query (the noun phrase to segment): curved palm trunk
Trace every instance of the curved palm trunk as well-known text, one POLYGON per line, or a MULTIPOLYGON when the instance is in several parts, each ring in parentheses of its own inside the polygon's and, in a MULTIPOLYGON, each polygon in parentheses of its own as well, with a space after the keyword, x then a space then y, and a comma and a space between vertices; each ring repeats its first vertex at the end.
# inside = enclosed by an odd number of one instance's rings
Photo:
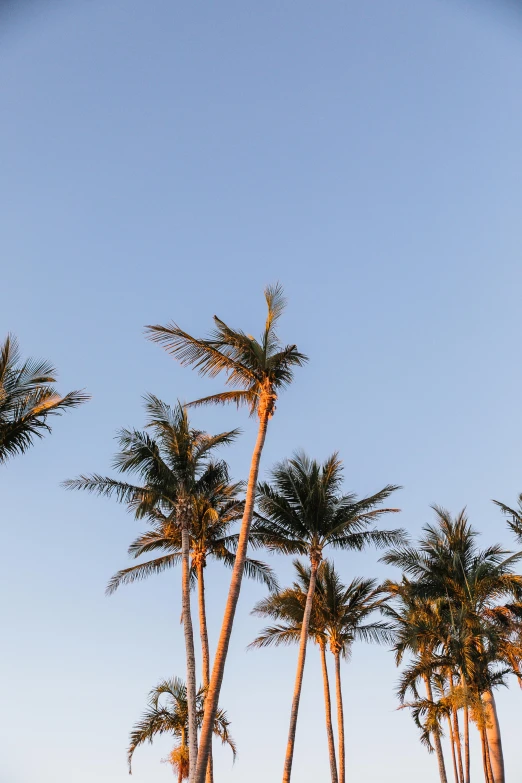
POLYGON ((340 659, 340 653, 338 650, 335 655, 336 688, 337 710, 338 736, 339 752, 339 783, 345 783, 345 742, 344 715, 341 682, 340 659))
POLYGON ((494 697, 491 690, 485 692, 482 696, 482 700, 485 708, 487 744, 489 748, 489 753, 491 764, 492 776, 495 783, 505 783, 505 774, 503 754, 500 730, 494 697))
POLYGON ((204 717, 200 737, 200 745, 195 779, 190 783, 204 783, 211 746, 213 729, 228 650, 247 552, 250 530, 253 514, 260 460, 266 436, 268 421, 272 411, 267 401, 260 409, 258 434, 252 457, 245 500, 245 505, 238 544, 220 636, 218 641, 212 673, 205 703, 204 717))
MULTIPOLYGON (((447 783, 447 779, 444 758, 440 736, 440 731, 434 731, 433 734, 435 749, 438 763, 439 773, 441 783, 447 783)), ((433 695, 431 681, 428 675, 424 677, 428 700, 433 703, 433 695)))
POLYGON ((282 782, 289 783, 291 776, 298 713, 306 654, 306 649, 308 638, 309 626, 314 594, 315 590, 318 562, 314 559, 311 564, 310 580, 302 623, 296 675, 290 717, 290 722, 282 782))
POLYGON ((336 756, 332 722, 330 690, 327 664, 325 644, 321 642, 320 650, 323 678, 323 685, 325 705, 326 726, 328 743, 330 766, 332 783, 338 783, 336 756))
POLYGON ((186 654, 187 688, 188 732, 189 758, 190 765, 189 782, 193 783, 195 773, 198 749, 197 742, 196 695, 195 655, 190 600, 190 502, 186 500, 180 503, 179 513, 181 526, 182 552, 182 615, 184 631, 186 654))
MULTIPOLYGON (((204 577, 204 567, 202 561, 198 560, 196 565, 196 569, 198 586, 198 598, 199 616, 200 632, 202 651, 202 678, 204 687, 207 689, 210 681, 210 661, 208 635, 206 617, 204 577)), ((206 783, 213 783, 213 767, 212 748, 210 748, 206 776, 206 783)))

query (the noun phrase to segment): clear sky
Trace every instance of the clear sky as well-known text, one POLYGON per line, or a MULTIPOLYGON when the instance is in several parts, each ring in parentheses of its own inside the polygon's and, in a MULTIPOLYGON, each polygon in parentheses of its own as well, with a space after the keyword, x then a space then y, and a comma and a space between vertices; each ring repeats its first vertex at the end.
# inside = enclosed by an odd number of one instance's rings
MULTIPOLYGON (((59 367, 62 390, 85 387, 94 395, 89 405, 57 422, 54 435, 2 470, 2 534, 1 783, 121 783, 128 780, 125 759, 128 733, 157 679, 185 672, 177 571, 104 598, 105 581, 126 563, 126 546, 140 528, 113 502, 62 491, 60 482, 81 472, 109 470, 116 428, 142 425, 141 395, 149 390, 170 401, 208 394, 218 386, 183 369, 143 337, 143 325, 176 319, 187 330, 204 334, 214 313, 254 334, 263 326, 263 285, 281 279, 291 300, 281 333, 312 359, 282 400, 271 425, 261 470, 301 446, 320 459, 338 449, 346 463, 346 487, 362 495, 390 482, 400 483, 401 524, 414 534, 431 519, 430 502, 458 511, 464 505, 486 541, 512 544, 490 498, 511 503, 522 489, 520 319, 522 212, 522 18, 510 4, 457 0, 387 0, 328 2, 173 2, 169 0, 3 3, 0 18, 2 88, 0 98, 2 299, 0 331, 18 334, 25 355, 47 356, 59 367)), ((244 651, 262 623, 248 614, 264 589, 248 582, 242 593, 222 694, 240 752, 233 769, 228 752, 217 751, 218 780, 264 783, 281 775, 297 650, 244 651)), ((360 646, 344 670, 350 780, 436 783, 436 762, 422 749, 410 716, 396 711, 394 663, 386 649, 360 646)), ((328 777, 319 662, 313 650, 307 664, 295 759, 295 783, 315 783, 328 777)), ((235 478, 245 477, 255 432, 245 413, 198 410, 194 421, 211 432, 240 425, 245 434, 228 455, 235 478)), ((510 781, 521 778, 520 737, 521 694, 514 683, 498 697, 510 781)), ((135 753, 135 783, 173 780, 168 766, 159 763, 170 747, 166 740, 135 753)), ((208 575, 211 642, 216 640, 230 574, 210 565, 208 575)), ((389 571, 372 552, 334 556, 342 574, 384 577, 389 571)), ((292 575, 289 561, 273 561, 283 582, 292 575)))

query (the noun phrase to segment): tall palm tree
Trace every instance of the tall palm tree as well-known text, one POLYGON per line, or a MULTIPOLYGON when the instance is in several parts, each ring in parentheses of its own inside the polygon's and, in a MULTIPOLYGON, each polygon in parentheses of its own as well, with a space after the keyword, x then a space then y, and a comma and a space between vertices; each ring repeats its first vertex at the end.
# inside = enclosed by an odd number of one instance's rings
POLYGON ((32 444, 35 437, 42 438, 45 433, 51 432, 49 417, 61 414, 67 410, 76 407, 89 399, 89 395, 79 391, 74 391, 62 396, 52 387, 56 380, 56 370, 48 361, 31 359, 22 361, 17 340, 9 334, 0 348, 0 465, 15 455, 25 453, 32 444))
POLYGON ((276 327, 286 305, 282 287, 278 284, 264 289, 268 312, 264 330, 259 341, 240 330, 233 329, 214 315, 215 328, 208 338, 194 338, 174 323, 164 326, 148 326, 149 338, 160 344, 184 366, 193 366, 201 375, 213 377, 225 372, 227 385, 233 389, 194 401, 193 405, 234 403, 238 406, 247 405, 251 415, 258 417, 258 434, 251 461, 240 533, 225 611, 206 701, 204 722, 202 727, 196 776, 190 783, 203 783, 211 744, 212 728, 219 697, 249 541, 260 462, 269 420, 274 414, 278 394, 292 382, 294 369, 303 365, 308 360, 293 344, 284 346, 278 338, 276 327))
MULTIPOLYGON (((204 572, 208 559, 213 559, 233 569, 235 557, 234 551, 237 545, 237 536, 230 528, 241 518, 244 502, 237 497, 243 483, 229 484, 227 466, 221 462, 223 470, 211 472, 206 483, 200 486, 198 493, 193 499, 193 514, 189 532, 190 540, 191 574, 197 583, 200 633, 202 652, 202 673, 203 687, 207 690, 210 679, 210 657, 207 627, 204 572)), ((150 528, 136 538, 131 544, 128 551, 135 558, 154 552, 162 552, 160 556, 119 571, 109 581, 107 593, 112 594, 122 585, 131 583, 176 566, 181 558, 182 544, 180 527, 172 524, 168 515, 155 506, 148 515, 150 528)), ((271 568, 261 561, 246 557, 244 574, 263 583, 272 591, 278 587, 277 580, 271 568)), ((213 783, 212 751, 210 752, 207 773, 207 783, 213 783)))
MULTIPOLYGON (((162 734, 170 734, 180 741, 170 755, 169 759, 178 775, 178 783, 189 778, 190 754, 187 742, 189 719, 189 714, 186 685, 180 678, 173 678, 160 682, 149 694, 147 709, 140 720, 135 724, 131 733, 128 755, 129 772, 132 772, 132 760, 135 749, 147 742, 152 743, 155 737, 162 734)), ((229 730, 230 722, 225 711, 218 709, 212 733, 230 747, 235 760, 236 754, 236 746, 229 730)), ((196 709, 197 726, 201 726, 203 716, 205 689, 200 687, 196 695, 196 709)))
MULTIPOLYGON (((333 564, 327 560, 321 563, 317 571, 308 635, 320 647, 327 733, 332 781, 345 781, 344 719, 339 661, 341 657, 349 658, 353 642, 357 639, 388 643, 391 639, 391 628, 388 624, 377 621, 367 622, 370 614, 381 605, 383 599, 381 591, 374 580, 355 578, 347 587, 343 584, 333 564), (327 643, 334 656, 336 664, 336 681, 339 745, 339 774, 337 768, 331 714, 331 703, 326 654, 327 643)), ((252 614, 277 619, 277 624, 264 629, 250 647, 263 647, 300 641, 304 614, 311 577, 311 569, 295 559, 296 580, 291 588, 275 593, 257 603, 252 614)))
MULTIPOLYGON (((522 553, 514 554, 497 545, 479 551, 475 543, 477 532, 472 529, 463 510, 454 519, 445 509, 435 506, 436 524, 426 526, 417 548, 409 546, 389 551, 382 560, 399 567, 412 579, 411 590, 420 598, 436 602, 442 619, 438 650, 448 671, 448 684, 450 697, 460 687, 464 703, 465 769, 461 777, 469 783, 468 706, 472 698, 479 699, 485 716, 487 740, 486 755, 490 758, 492 773, 495 783, 504 783, 505 777, 501 738, 496 711, 493 689, 502 680, 504 672, 496 670, 500 664, 516 674, 520 667, 520 646, 510 631, 503 630, 502 615, 512 615, 508 607, 511 601, 520 602, 522 595, 522 577, 512 571, 522 557, 522 553), (505 612, 498 610, 501 601, 508 601, 505 612), (454 682, 453 671, 457 672, 458 680, 454 682)), ((454 710, 454 731, 458 738, 458 710, 454 710)))
MULTIPOLYGON (((423 704, 417 694, 416 678, 401 687, 400 692, 402 702, 409 686, 417 700, 414 709, 414 718, 423 732, 421 737, 428 750, 432 750, 430 738, 433 738, 441 783, 447 783, 447 776, 441 740, 442 730, 440 723, 445 714, 440 708, 436 710, 433 689, 437 667, 433 658, 433 652, 440 646, 441 632, 441 621, 436 603, 416 596, 409 580, 405 577, 399 582, 386 581, 383 587, 392 600, 382 604, 380 610, 392 623, 395 637, 393 641, 396 665, 401 665, 405 654, 409 654, 412 658, 426 689, 426 700, 423 704), (420 718, 425 714, 427 718, 426 725, 422 725, 420 718), (416 705, 422 708, 415 711, 416 705)), ((453 733, 450 732, 453 758, 456 763, 453 733)))
POLYGON ((301 452, 297 452, 292 459, 278 463, 271 472, 271 480, 258 485, 258 515, 253 529, 254 541, 272 551, 309 557, 310 564, 310 581, 303 619, 283 776, 283 783, 290 783, 296 729, 309 626, 318 568, 323 558, 323 551, 329 545, 335 548, 361 550, 371 544, 381 547, 399 543, 404 536, 401 530, 384 531, 368 529, 372 522, 383 514, 399 510, 379 507, 398 487, 390 484, 374 495, 358 500, 355 495, 342 493, 343 472, 342 463, 336 453, 321 464, 301 452))
MULTIPOLYGON (((299 644, 310 579, 310 568, 304 565, 298 560, 294 560, 296 579, 291 587, 274 593, 258 602, 251 613, 261 617, 269 617, 278 621, 277 624, 265 628, 249 647, 254 648, 263 648, 268 646, 294 643, 299 644)), ((326 655, 327 642, 326 627, 327 621, 318 591, 314 594, 308 634, 309 638, 319 646, 322 670, 326 728, 331 776, 332 783, 338 783, 338 776, 332 717, 330 688, 326 655)), ((325 562, 322 563, 317 572, 317 582, 322 585, 325 562)))
POLYGON ((344 717, 341 680, 341 659, 350 659, 353 642, 359 639, 367 642, 384 643, 389 644, 392 640, 391 626, 379 621, 369 621, 370 616, 383 602, 382 590, 378 588, 375 580, 369 579, 355 578, 346 587, 342 582, 332 563, 326 562, 323 580, 319 581, 316 587, 319 591, 326 622, 325 629, 330 649, 334 657, 335 665, 339 759, 339 783, 345 783, 346 775, 346 763, 344 717))
POLYGON ((133 507, 138 518, 161 511, 167 524, 178 527, 181 541, 182 581, 182 609, 187 665, 188 740, 190 754, 191 774, 193 779, 197 755, 196 696, 195 656, 190 603, 190 532, 198 497, 206 492, 208 485, 228 479, 225 463, 213 463, 209 457, 218 446, 231 443, 238 434, 236 430, 213 435, 191 428, 185 407, 179 403, 172 408, 151 394, 144 399, 148 417, 147 431, 122 429, 118 435, 120 450, 113 464, 121 473, 137 475, 144 483, 139 486, 95 474, 64 482, 67 488, 91 491, 104 496, 113 496, 133 507))

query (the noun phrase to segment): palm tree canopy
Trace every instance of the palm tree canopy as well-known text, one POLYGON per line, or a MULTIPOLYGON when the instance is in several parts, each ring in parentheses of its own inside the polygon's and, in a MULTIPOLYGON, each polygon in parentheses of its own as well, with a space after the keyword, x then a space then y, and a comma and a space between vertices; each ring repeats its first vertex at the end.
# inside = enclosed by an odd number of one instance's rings
POLYGON ((454 519, 445 509, 435 506, 436 523, 424 526, 424 533, 417 546, 407 545, 390 550, 381 560, 403 570, 405 575, 400 583, 387 583, 386 589, 395 600, 383 611, 396 625, 396 656, 399 663, 406 650, 412 651, 416 658, 403 675, 402 694, 418 678, 443 668, 458 671, 481 693, 502 680, 507 670, 519 675, 521 658, 519 606, 522 596, 522 577, 513 572, 522 557, 522 553, 515 554, 495 544, 481 551, 476 544, 477 531, 473 530, 463 510, 454 519))
MULTIPOLYGON (((161 681, 149 694, 147 708, 142 717, 134 726, 131 732, 128 756, 129 771, 131 771, 131 764, 133 755, 137 747, 147 742, 151 744, 156 736, 166 733, 183 740, 181 744, 185 745, 184 740, 188 733, 188 710, 186 684, 179 678, 175 678, 161 681)), ((235 760, 237 751, 235 743, 230 733, 230 722, 225 711, 219 708, 214 725, 214 734, 220 738, 222 742, 230 747, 235 760)), ((198 728, 202 724, 204 709, 205 689, 200 687, 196 696, 197 722, 198 728)))
POLYGON ((211 403, 222 404, 232 402, 239 406, 248 405, 251 415, 259 411, 260 402, 268 406, 271 414, 278 392, 292 382, 294 367, 300 367, 307 361, 307 357, 298 351, 296 345, 282 345, 277 334, 276 326, 285 308, 286 302, 281 284, 265 288, 265 297, 268 311, 264 330, 259 340, 237 329, 233 329, 214 315, 215 328, 207 338, 194 338, 173 322, 166 326, 152 325, 147 327, 149 338, 162 346, 184 366, 192 366, 203 376, 215 377, 224 371, 226 375, 226 385, 235 389, 196 400, 192 405, 211 403))
MULTIPOLYGON (((234 561, 237 536, 231 529, 234 523, 242 518, 243 502, 238 496, 243 483, 230 483, 228 467, 224 460, 213 461, 213 452, 218 446, 232 443, 240 431, 234 430, 213 436, 191 427, 185 407, 179 403, 173 408, 149 394, 145 401, 148 418, 146 431, 123 429, 117 434, 120 448, 113 462, 118 472, 138 477, 136 483, 94 474, 63 482, 66 488, 84 490, 106 497, 114 497, 138 519, 146 518, 150 527, 130 544, 129 552, 135 559, 151 552, 162 551, 161 556, 120 571, 110 580, 107 592, 112 593, 122 584, 127 584, 177 565, 181 559, 181 532, 176 516, 179 499, 190 498, 192 510, 190 531, 192 558, 211 556, 232 568, 234 561)), ((263 582, 272 590, 278 584, 272 570, 259 560, 247 559, 245 566, 246 575, 263 582)))
POLYGON ((518 497, 518 507, 515 509, 508 506, 496 500, 492 500, 508 518, 507 521, 508 526, 515 535, 518 541, 522 543, 522 492, 518 497))
POLYGON ((339 455, 334 454, 321 464, 301 451, 295 453, 292 458, 278 463, 271 472, 270 481, 259 484, 257 497, 258 509, 252 528, 252 540, 256 545, 287 554, 308 555, 320 561, 324 547, 330 545, 335 548, 361 550, 370 544, 380 547, 398 544, 403 540, 404 534, 402 530, 382 531, 368 528, 382 514, 400 511, 395 508, 385 508, 379 507, 399 486, 388 485, 374 495, 359 499, 352 493, 342 494, 343 468, 339 455))
MULTIPOLYGON (((194 514, 190 531, 191 567, 191 581, 196 584, 196 562, 205 567, 209 557, 230 568, 234 565, 238 534, 231 531, 233 526, 242 517, 244 502, 237 497, 243 483, 227 483, 218 472, 214 472, 201 493, 194 497, 194 514)), ((148 553, 162 551, 163 555, 117 572, 111 579, 106 592, 111 594, 124 584, 129 584, 178 565, 181 558, 181 532, 179 526, 171 522, 168 516, 157 508, 147 516, 151 527, 136 538, 130 545, 128 551, 131 556, 137 559, 148 553)), ((278 583, 273 571, 265 562, 247 557, 244 569, 246 576, 264 584, 271 590, 277 589, 278 583)))
POLYGON ((212 436, 191 427, 185 407, 179 401, 173 408, 150 394, 144 399, 148 419, 145 431, 121 429, 117 436, 120 449, 113 461, 114 468, 121 473, 134 475, 139 479, 137 484, 95 474, 80 477, 64 482, 65 488, 90 491, 101 496, 114 497, 120 502, 126 504, 138 519, 156 515, 158 510, 173 519, 172 514, 180 499, 196 497, 210 483, 228 480, 228 473, 225 463, 211 461, 211 452, 219 446, 229 444, 240 434, 238 429, 212 436))
POLYGON ((17 340, 9 334, 0 349, 0 463, 4 463, 13 456, 25 453, 32 444, 35 437, 41 438, 52 430, 48 421, 50 416, 58 415, 87 401, 90 396, 81 391, 73 391, 63 396, 58 393, 53 386, 56 381, 56 370, 48 361, 31 359, 22 360, 17 340))
MULTIPOLYGON (((318 568, 316 586, 313 598, 309 635, 318 644, 329 643, 332 651, 348 658, 354 640, 372 641, 380 643, 390 643, 392 639, 391 625, 379 621, 367 622, 370 615, 381 605, 383 600, 382 590, 378 588, 375 580, 355 578, 348 586, 344 585, 333 564, 326 559, 318 568)), ((264 629, 258 637, 251 643, 250 647, 262 647, 299 642, 312 569, 295 559, 296 579, 291 587, 275 593, 258 602, 252 611, 255 616, 269 617, 280 622, 264 629)))

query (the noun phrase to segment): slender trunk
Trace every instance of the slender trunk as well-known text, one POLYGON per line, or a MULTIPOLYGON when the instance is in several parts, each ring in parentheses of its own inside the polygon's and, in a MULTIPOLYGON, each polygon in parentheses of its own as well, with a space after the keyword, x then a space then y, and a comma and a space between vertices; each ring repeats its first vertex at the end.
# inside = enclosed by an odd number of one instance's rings
MULTIPOLYGON (((202 651, 202 677, 204 689, 207 689, 210 681, 210 660, 208 636, 206 617, 204 574, 204 566, 202 560, 198 559, 196 566, 197 579, 198 583, 198 596, 199 616, 200 632, 202 651)), ((206 783, 213 783, 213 763, 212 746, 210 746, 206 776, 206 783)))
POLYGON ((196 684, 195 657, 192 621, 191 617, 190 594, 190 500, 181 501, 180 515, 182 546, 182 614, 186 652, 187 692, 188 727, 189 761, 189 782, 193 783, 196 769, 197 753, 196 684))
POLYGON ((327 664, 325 644, 321 642, 320 647, 321 662, 322 667, 325 708, 326 725, 331 775, 332 783, 338 783, 336 756, 332 722, 330 690, 327 664))
POLYGON ((462 678, 462 682, 464 691, 464 714, 463 718, 464 722, 464 770, 465 774, 464 781, 466 783, 470 783, 470 756, 469 733, 469 710, 467 701, 468 697, 467 688, 464 678, 462 678))
POLYGON ((318 564, 317 560, 312 560, 309 585, 301 629, 300 641, 296 674, 293 696, 290 714, 290 721, 282 782, 289 783, 291 778, 291 772, 295 742, 296 730, 299 706, 302 684, 306 654, 306 648, 308 639, 309 625, 315 589, 318 564))
POLYGON ((455 745, 453 729, 450 715, 448 713, 447 718, 449 733, 450 745, 451 749, 453 766, 455 783, 460 783, 459 779, 455 749, 455 745))
MULTIPOLYGON (((444 758, 440 736, 440 732, 438 729, 433 732, 434 744, 438 763, 439 773, 441 783, 447 783, 447 778, 444 758)), ((428 700, 433 703, 433 695, 430 677, 426 675, 424 678, 428 700)))
POLYGON ((505 783, 505 774, 501 735, 493 692, 490 690, 481 695, 485 710, 487 746, 488 744, 492 771, 492 775, 494 783, 505 783))
POLYGON ((460 731, 457 709, 453 709, 453 714, 454 734, 456 747, 457 757, 459 772, 460 781, 464 782, 464 775, 460 731))
POLYGON ((246 559, 250 530, 253 513, 260 460, 266 435, 268 421, 272 411, 266 400, 259 414, 259 426, 256 444, 253 452, 245 500, 245 505, 238 544, 221 631, 217 647, 208 691, 205 702, 204 718, 201 730, 199 755, 194 783, 204 783, 211 746, 213 729, 220 693, 235 613, 240 591, 245 559, 246 559))
POLYGON ((494 775, 492 769, 491 754, 487 734, 487 730, 485 730, 484 742, 485 742, 486 761, 487 771, 490 783, 495 783, 494 775))
POLYGON ((483 769, 484 773, 485 783, 491 783, 490 778, 488 766, 488 761, 486 743, 485 727, 479 727, 480 734, 481 740, 482 756, 483 760, 483 769))
POLYGON ((339 755, 339 783, 345 783, 346 768, 345 755, 345 736, 344 715, 341 683, 340 652, 336 650, 335 655, 336 688, 337 710, 338 735, 339 755))
POLYGON ((465 704, 464 709, 464 743, 465 765, 465 783, 470 783, 470 755, 469 732, 469 710, 467 704, 465 704))
MULTIPOLYGON (((452 712, 453 724, 453 730, 459 773, 459 778, 462 783, 464 783, 464 774, 462 756, 461 742, 459 724, 457 709, 453 708, 452 712)), ((450 696, 453 696, 454 692, 454 677, 450 670, 449 679, 450 696)))

